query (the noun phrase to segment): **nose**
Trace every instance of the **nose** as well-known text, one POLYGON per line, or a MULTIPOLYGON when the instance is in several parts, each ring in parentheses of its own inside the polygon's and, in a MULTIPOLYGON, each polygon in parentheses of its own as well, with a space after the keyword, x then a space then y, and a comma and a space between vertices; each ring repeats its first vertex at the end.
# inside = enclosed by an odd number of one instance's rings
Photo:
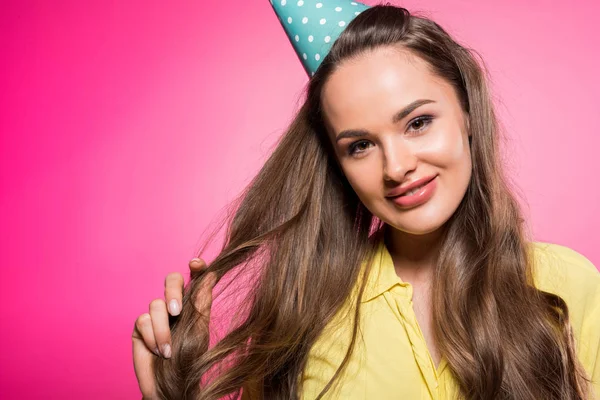
POLYGON ((389 181, 402 182, 407 174, 415 169, 417 164, 417 156, 407 143, 400 141, 388 142, 388 144, 383 150, 383 176, 385 181, 389 181))

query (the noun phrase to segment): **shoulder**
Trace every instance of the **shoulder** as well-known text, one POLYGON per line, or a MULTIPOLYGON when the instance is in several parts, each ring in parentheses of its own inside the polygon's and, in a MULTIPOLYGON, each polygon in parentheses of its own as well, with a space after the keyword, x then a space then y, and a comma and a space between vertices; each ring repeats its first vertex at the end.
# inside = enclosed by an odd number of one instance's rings
POLYGON ((577 344, 579 357, 586 370, 591 377, 595 391, 600 394, 600 273, 591 261, 579 252, 562 245, 540 242, 531 242, 532 250, 530 254, 533 258, 533 273, 536 287, 541 290, 559 295, 567 304, 570 322, 577 344))
POLYGON ((533 274, 535 284, 538 289, 558 295, 566 302, 573 325, 580 328, 587 323, 600 324, 600 273, 594 264, 582 254, 572 249, 562 245, 543 242, 531 242, 531 250, 533 274))
POLYGON ((535 285, 540 290, 558 295, 564 300, 567 305, 571 323, 577 334, 587 327, 600 325, 600 274, 596 267, 590 260, 580 253, 568 247, 558 244, 542 242, 531 242, 532 269, 535 285))
POLYGON ((569 305, 577 306, 573 303, 587 302, 584 300, 591 300, 590 296, 597 301, 600 299, 600 273, 594 264, 582 254, 568 247, 558 244, 543 242, 531 242, 531 255, 533 259, 532 267, 535 284, 538 289, 561 295, 569 305))

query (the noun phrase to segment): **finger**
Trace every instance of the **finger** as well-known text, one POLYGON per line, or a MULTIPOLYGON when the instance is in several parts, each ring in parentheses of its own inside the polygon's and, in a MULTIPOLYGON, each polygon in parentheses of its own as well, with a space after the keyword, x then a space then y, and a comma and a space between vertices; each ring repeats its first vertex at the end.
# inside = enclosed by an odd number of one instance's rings
POLYGON ((168 306, 168 310, 171 315, 176 316, 180 314, 182 305, 182 298, 184 283, 184 279, 181 273, 177 272, 173 272, 168 274, 165 280, 165 299, 168 306))
POLYGON ((161 355, 158 349, 152 325, 151 319, 151 315, 148 313, 144 313, 138 317, 136 321, 135 328, 137 329, 136 333, 143 341, 148 350, 152 352, 157 356, 161 355))
POLYGON ((202 314, 207 324, 210 316, 210 310, 212 302, 212 290, 216 283, 216 278, 217 276, 215 272, 210 272, 205 276, 200 284, 200 288, 196 297, 195 302, 196 309, 202 314))
POLYGON ((189 268, 192 272, 204 270, 207 266, 206 263, 203 259, 199 258, 194 258, 190 260, 189 264, 189 268))
POLYGON ((166 304, 164 300, 160 299, 156 299, 151 302, 149 306, 152 326, 157 346, 164 357, 169 359, 171 356, 171 337, 166 304))
MULTIPOLYGON (((156 387, 154 379, 153 362, 154 355, 149 350, 145 343, 141 334, 138 329, 138 322, 136 321, 132 335, 132 350, 133 354, 134 368, 139 387, 142 394, 143 398, 154 398, 156 393, 156 387)), ((149 314, 144 314, 148 317, 145 317, 149 319, 149 314)))

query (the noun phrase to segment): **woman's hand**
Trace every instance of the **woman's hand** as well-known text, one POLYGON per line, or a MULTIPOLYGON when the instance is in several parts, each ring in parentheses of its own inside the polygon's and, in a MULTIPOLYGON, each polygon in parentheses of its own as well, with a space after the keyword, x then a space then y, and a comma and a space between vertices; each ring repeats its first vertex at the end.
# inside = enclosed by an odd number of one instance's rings
MULTIPOLYGON (((177 271, 168 274, 165 280, 165 299, 154 299, 149 306, 149 313, 141 314, 136 320, 132 336, 134 369, 138 383, 144 399, 153 399, 157 398, 153 367, 153 357, 160 356, 171 358, 171 339, 169 323, 169 314, 176 317, 181 312, 184 283, 183 275, 177 271)), ((202 313, 206 328, 208 326, 210 309, 212 302, 212 290, 216 281, 216 275, 212 272, 204 280, 195 302, 196 308, 202 313)), ((207 267, 203 259, 195 258, 189 262, 190 271, 201 271, 207 267)))

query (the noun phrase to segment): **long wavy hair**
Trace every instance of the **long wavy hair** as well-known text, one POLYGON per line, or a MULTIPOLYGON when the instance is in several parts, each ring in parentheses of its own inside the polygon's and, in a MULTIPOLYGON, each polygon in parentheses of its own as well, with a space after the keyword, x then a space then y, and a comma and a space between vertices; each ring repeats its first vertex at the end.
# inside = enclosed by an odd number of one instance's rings
POLYGON ((322 86, 341 63, 382 46, 398 46, 425 60, 433 73, 451 83, 457 94, 472 134, 472 178, 462 202, 445 225, 432 288, 433 330, 440 350, 459 385, 462 399, 587 399, 589 389, 587 375, 578 361, 566 303, 558 296, 534 288, 531 256, 520 209, 503 170, 499 150, 500 131, 488 86, 485 64, 477 62, 476 52, 457 43, 443 28, 428 18, 410 14, 407 10, 383 3, 363 11, 347 26, 307 85, 305 101, 264 166, 232 206, 223 247, 206 271, 192 275, 185 289, 182 312, 172 327, 172 359, 156 358, 154 366, 160 399, 214 399, 238 396, 241 389, 261 399, 295 399, 299 397, 301 377, 309 351, 319 335, 359 286, 359 296, 352 301, 354 318, 353 339, 342 364, 318 398, 328 392, 345 367, 356 342, 360 300, 370 268, 362 268, 363 260, 371 260, 385 224, 364 207, 340 169, 321 114, 322 86), (200 312, 193 305, 207 272, 215 272, 219 280, 234 270, 252 277, 244 315, 230 332, 209 349, 200 312))

